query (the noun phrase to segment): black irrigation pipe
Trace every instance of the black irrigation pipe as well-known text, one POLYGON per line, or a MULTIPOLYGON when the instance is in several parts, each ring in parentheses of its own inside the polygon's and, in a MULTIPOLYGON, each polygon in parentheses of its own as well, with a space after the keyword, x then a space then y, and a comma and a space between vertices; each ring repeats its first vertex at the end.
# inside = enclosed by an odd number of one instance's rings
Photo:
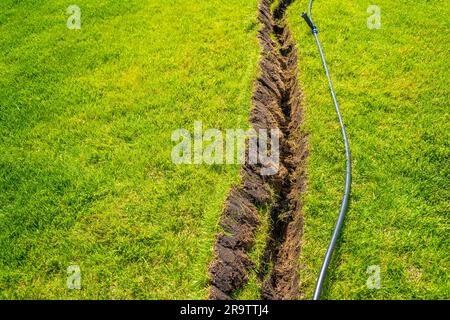
POLYGON ((308 8, 309 15, 303 11, 302 16, 311 29, 316 41, 328 81, 331 93, 339 120, 345 145, 346 159, 346 170, 345 193, 342 202, 337 222, 329 245, 317 280, 313 298, 313 300, 320 300, 320 298, 327 271, 329 265, 338 239, 341 231, 344 219, 348 206, 350 194, 351 180, 351 158, 349 144, 347 135, 340 109, 333 86, 328 68, 321 44, 318 38, 318 30, 312 19, 312 8, 313 0, 310 0, 308 8))

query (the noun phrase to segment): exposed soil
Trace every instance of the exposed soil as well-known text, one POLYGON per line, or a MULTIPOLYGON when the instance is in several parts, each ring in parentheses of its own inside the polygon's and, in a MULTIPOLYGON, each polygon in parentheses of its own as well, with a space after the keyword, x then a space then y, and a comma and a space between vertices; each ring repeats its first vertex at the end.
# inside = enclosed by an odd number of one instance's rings
POLYGON ((257 269, 261 282, 261 298, 266 299, 296 299, 299 295, 299 262, 300 244, 303 228, 303 216, 300 196, 305 187, 306 136, 301 133, 300 127, 303 116, 301 102, 301 95, 297 78, 297 51, 289 29, 285 21, 285 11, 293 0, 280 0, 275 9, 271 10, 273 0, 260 0, 258 16, 262 27, 258 35, 262 52, 259 64, 259 74, 255 84, 252 100, 253 106, 250 119, 253 129, 279 129, 281 133, 280 138, 280 162, 278 173, 273 176, 262 176, 258 165, 244 165, 241 172, 242 182, 240 186, 233 187, 225 203, 220 224, 224 232, 218 235, 215 247, 215 258, 209 269, 211 282, 210 299, 230 299, 231 294, 246 285, 250 271, 257 269), (251 261, 248 254, 254 244, 260 217, 258 208, 269 207, 270 215, 269 228, 264 253, 258 267, 255 262, 251 261))

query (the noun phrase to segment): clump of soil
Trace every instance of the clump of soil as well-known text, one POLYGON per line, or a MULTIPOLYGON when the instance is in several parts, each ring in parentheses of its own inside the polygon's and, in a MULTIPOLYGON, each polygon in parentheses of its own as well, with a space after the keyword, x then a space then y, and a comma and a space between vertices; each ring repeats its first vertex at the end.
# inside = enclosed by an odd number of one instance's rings
POLYGON ((267 206, 270 210, 270 226, 265 249, 259 268, 259 275, 262 283, 261 294, 263 299, 296 299, 299 295, 299 287, 298 264, 303 224, 300 195, 305 187, 304 163, 307 155, 306 146, 306 136, 301 133, 300 127, 303 116, 301 103, 302 99, 297 77, 297 51, 285 19, 286 8, 291 4, 292 0, 280 0, 278 5, 272 12, 271 7, 273 0, 260 0, 258 17, 262 26, 258 36, 262 52, 259 64, 259 74, 255 83, 250 120, 254 129, 278 129, 280 133, 280 161, 278 173, 273 176, 262 176, 260 166, 245 164, 241 170, 242 185, 233 187, 225 203, 220 224, 224 232, 218 235, 215 247, 215 258, 209 269, 211 282, 210 299, 230 299, 231 294, 245 285, 248 280, 248 273, 256 267, 247 254, 254 244, 260 217, 258 208, 267 206))

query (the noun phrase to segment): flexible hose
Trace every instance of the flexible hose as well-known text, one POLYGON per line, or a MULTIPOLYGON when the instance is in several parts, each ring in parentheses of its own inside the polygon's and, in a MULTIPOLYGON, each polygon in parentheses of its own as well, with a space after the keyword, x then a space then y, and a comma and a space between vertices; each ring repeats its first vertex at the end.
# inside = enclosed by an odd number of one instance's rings
POLYGON ((328 81, 331 93, 340 124, 345 146, 346 158, 346 170, 345 191, 336 225, 329 245, 325 256, 322 265, 317 281, 313 297, 313 300, 320 300, 321 295, 328 268, 340 234, 345 216, 348 206, 350 194, 351 180, 351 157, 348 139, 345 127, 337 99, 328 68, 322 47, 318 37, 318 30, 312 19, 312 8, 313 0, 310 0, 308 8, 309 16, 303 13, 302 16, 311 28, 313 34, 319 50, 323 65, 328 81))

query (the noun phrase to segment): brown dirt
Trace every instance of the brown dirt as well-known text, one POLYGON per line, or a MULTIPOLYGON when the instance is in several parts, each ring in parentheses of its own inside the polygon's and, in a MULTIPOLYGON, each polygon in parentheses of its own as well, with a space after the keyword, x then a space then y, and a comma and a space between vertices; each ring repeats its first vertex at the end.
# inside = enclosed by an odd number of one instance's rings
POLYGON ((224 231, 218 235, 215 247, 215 258, 209 269, 211 282, 210 299, 230 299, 231 294, 245 285, 248 280, 248 273, 256 268, 255 263, 250 260, 248 253, 255 241, 255 234, 259 225, 259 214, 258 207, 268 207, 270 211, 270 225, 265 250, 258 269, 261 282, 261 294, 263 299, 296 299, 299 295, 299 262, 300 244, 303 228, 303 218, 300 195, 305 187, 304 163, 307 155, 306 148, 306 136, 302 135, 300 128, 303 116, 301 103, 302 99, 297 78, 297 51, 285 21, 285 10, 293 0, 280 0, 279 4, 272 12, 270 8, 273 0, 260 0, 258 15, 262 27, 258 35, 262 52, 259 64, 260 71, 255 84, 252 101, 253 105, 250 120, 254 129, 279 129, 281 133, 280 142, 280 166, 277 174, 273 176, 261 176, 259 166, 244 165, 241 172, 242 182, 240 186, 233 187, 225 203, 220 225, 224 231))

